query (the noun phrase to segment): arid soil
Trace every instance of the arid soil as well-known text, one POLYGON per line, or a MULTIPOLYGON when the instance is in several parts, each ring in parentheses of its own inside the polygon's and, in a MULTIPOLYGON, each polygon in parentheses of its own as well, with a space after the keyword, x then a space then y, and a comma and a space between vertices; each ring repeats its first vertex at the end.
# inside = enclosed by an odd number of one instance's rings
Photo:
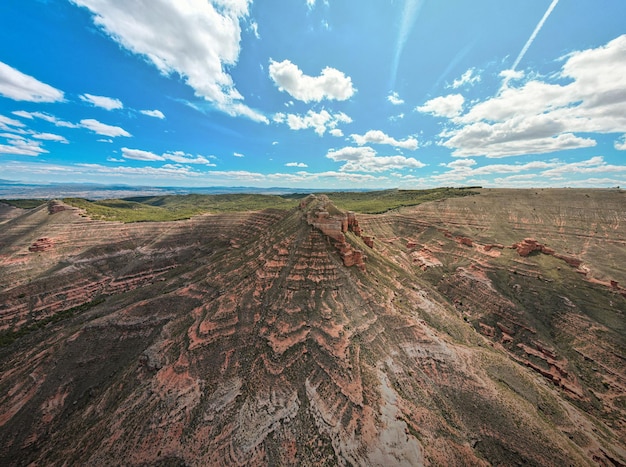
POLYGON ((616 190, 482 190, 479 195, 435 202, 375 216, 341 212, 324 195, 306 197, 297 209, 198 216, 184 222, 128 224, 90 220, 79 211, 56 201, 30 211, 0 206, 0 465, 447 465, 620 466, 626 461, 626 194, 616 190))

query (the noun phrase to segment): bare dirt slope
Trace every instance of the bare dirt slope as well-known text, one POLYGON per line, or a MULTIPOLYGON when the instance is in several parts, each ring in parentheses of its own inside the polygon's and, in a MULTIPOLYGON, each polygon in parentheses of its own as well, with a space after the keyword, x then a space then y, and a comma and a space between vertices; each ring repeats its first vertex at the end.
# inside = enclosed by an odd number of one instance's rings
POLYGON ((11 216, 0 227, 0 465, 506 465, 621 465, 626 463, 626 379, 625 200, 622 191, 485 191, 477 196, 432 203, 372 217, 342 213, 324 196, 306 198, 297 209, 200 216, 180 222, 127 224, 93 221, 59 203, 11 216))

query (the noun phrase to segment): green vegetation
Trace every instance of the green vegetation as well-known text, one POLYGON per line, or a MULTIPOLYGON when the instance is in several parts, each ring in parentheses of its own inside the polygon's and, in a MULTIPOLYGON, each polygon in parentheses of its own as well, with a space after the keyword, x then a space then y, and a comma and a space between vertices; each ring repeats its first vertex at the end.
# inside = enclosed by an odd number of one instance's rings
POLYGON ((75 307, 58 312, 50 316, 35 322, 34 324, 28 326, 24 326, 18 330, 5 332, 0 334, 0 348, 5 347, 22 337, 34 331, 44 327, 50 323, 54 323, 73 317, 75 314, 83 312, 100 304, 106 300, 102 297, 99 297, 91 301, 75 307))
POLYGON ((378 214, 402 207, 414 206, 426 202, 440 200, 448 198, 468 196, 478 194, 470 188, 449 188, 445 187, 425 190, 398 190, 398 189, 379 191, 365 192, 332 192, 326 193, 336 206, 340 209, 370 214, 378 214))
POLYGON ((47 201, 40 199, 1 199, 0 202, 19 208, 26 209, 33 209, 42 205, 47 201))
MULTIPOLYGON (((147 197, 138 197, 92 201, 80 198, 67 198, 62 201, 68 204, 85 210, 87 215, 94 219, 127 222, 172 221, 185 219, 204 213, 215 213, 256 211, 270 208, 288 210, 296 207, 305 194, 294 194, 288 195, 234 194, 208 195, 190 194, 147 197)), ((478 193, 467 188, 439 188, 426 190, 392 190, 365 192, 331 192, 327 194, 338 208, 363 213, 380 213, 406 206, 413 206, 429 201, 472 195, 478 193)))
POLYGON ((62 200, 68 204, 85 210, 88 216, 94 219, 129 222, 172 221, 186 219, 199 214, 212 213, 255 211, 269 208, 289 210, 298 204, 295 198, 266 195, 240 194, 212 195, 194 195, 175 196, 138 197, 132 198, 94 201, 78 198, 70 198, 62 200))

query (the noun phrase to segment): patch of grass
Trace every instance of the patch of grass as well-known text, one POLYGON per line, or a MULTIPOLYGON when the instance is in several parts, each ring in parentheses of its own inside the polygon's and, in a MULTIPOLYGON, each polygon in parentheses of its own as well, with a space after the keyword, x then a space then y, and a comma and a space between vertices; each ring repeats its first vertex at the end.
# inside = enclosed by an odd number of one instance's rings
POLYGON ((40 199, 1 199, 0 202, 19 208, 26 209, 33 209, 38 207, 47 201, 40 199))
POLYGON ((426 202, 440 200, 448 198, 461 197, 474 195, 479 193, 469 188, 449 188, 445 187, 425 190, 402 190, 396 189, 380 191, 364 192, 332 192, 326 193, 334 204, 340 209, 369 214, 378 214, 402 207, 415 206, 426 202))
POLYGON ((17 340, 35 331, 44 327, 50 323, 55 323, 72 317, 76 314, 83 312, 100 304, 106 300, 102 297, 98 297, 92 301, 56 313, 50 316, 40 320, 29 326, 25 326, 16 331, 10 331, 0 334, 0 348, 8 346, 17 340))
POLYGON ((279 196, 263 195, 231 194, 227 195, 195 195, 174 196, 140 197, 94 201, 78 198, 69 198, 62 200, 66 203, 85 210, 88 216, 94 219, 127 222, 140 222, 173 221, 187 219, 195 215, 210 213, 256 211, 270 208, 279 209, 291 209, 299 203, 296 199, 290 199, 279 196))

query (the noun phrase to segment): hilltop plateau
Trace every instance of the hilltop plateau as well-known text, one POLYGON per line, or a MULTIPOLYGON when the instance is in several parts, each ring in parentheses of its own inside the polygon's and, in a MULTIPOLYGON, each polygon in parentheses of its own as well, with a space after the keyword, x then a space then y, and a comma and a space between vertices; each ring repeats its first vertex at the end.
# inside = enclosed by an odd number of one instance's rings
POLYGON ((423 192, 339 193, 285 196, 238 195, 224 198, 149 197, 97 202, 71 199, 43 202, 35 207, 15 202, 0 204, 0 465, 553 465, 626 465, 626 193, 620 190, 530 190, 443 190, 423 192))

